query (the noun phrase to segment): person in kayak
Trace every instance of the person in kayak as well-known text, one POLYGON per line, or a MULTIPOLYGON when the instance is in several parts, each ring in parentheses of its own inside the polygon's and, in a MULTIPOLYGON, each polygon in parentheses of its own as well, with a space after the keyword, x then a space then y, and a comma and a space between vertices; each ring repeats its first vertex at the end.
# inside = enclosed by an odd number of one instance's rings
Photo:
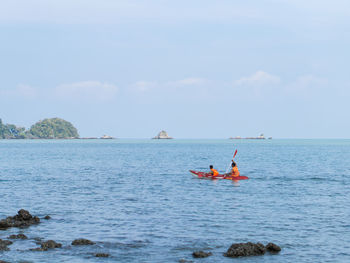
POLYGON ((238 169, 237 165, 233 160, 231 165, 232 167, 231 172, 231 176, 236 177, 237 177, 241 174, 240 173, 238 169))
POLYGON ((219 175, 219 173, 215 168, 214 170, 213 165, 210 165, 209 167, 211 171, 210 174, 212 174, 213 178, 214 177, 219 175))

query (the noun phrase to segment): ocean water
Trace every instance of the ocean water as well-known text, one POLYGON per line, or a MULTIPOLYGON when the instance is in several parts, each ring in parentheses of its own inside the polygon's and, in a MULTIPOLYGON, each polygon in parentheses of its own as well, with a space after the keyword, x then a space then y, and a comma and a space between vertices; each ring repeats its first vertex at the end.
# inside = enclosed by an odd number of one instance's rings
POLYGON ((165 140, 0 140, 0 219, 16 214, 19 209, 23 208, 40 217, 49 215, 53 218, 30 228, 0 230, 0 238, 4 239, 11 234, 23 233, 28 236, 29 240, 19 240, 10 245, 10 251, 0 251, 0 259, 13 262, 177 262, 181 259, 192 260, 196 262, 300 262, 350 262, 350 140, 266 140, 262 141, 234 140, 165 140), (211 163, 221 172, 226 170, 235 149, 239 149, 236 159, 241 174, 251 178, 238 184, 225 180, 212 181, 196 179, 189 173, 189 169, 206 170, 211 163), (266 243, 273 242, 281 246, 283 250, 278 254, 234 259, 222 257, 232 243, 249 241, 266 243), (52 239, 61 243, 64 248, 41 252, 28 251, 37 246, 33 238, 52 239), (97 242, 94 246, 73 247, 69 244, 76 238, 86 238, 97 242), (192 259, 192 251, 203 250, 212 252, 213 256, 203 259, 192 259), (110 258, 95 258, 94 253, 110 253, 110 258))

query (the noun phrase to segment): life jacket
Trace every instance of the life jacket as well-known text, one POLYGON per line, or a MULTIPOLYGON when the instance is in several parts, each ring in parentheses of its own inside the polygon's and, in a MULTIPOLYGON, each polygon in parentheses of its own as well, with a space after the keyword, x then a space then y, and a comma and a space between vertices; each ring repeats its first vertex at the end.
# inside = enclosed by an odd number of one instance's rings
POLYGON ((231 172, 233 177, 237 177, 241 174, 240 173, 238 169, 236 165, 235 167, 233 167, 231 172))
POLYGON ((214 168, 210 169, 212 172, 213 176, 215 176, 219 175, 219 172, 215 169, 214 168))

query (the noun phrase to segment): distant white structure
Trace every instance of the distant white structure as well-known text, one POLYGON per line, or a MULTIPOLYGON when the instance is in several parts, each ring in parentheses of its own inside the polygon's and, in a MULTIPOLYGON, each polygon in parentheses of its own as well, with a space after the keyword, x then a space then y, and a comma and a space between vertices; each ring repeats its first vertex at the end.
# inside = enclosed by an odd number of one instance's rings
MULTIPOLYGON (((260 134, 259 136, 255 137, 246 137, 242 138, 241 136, 231 137, 228 139, 266 139, 264 135, 265 134, 260 134)), ((272 139, 272 137, 269 137, 269 139, 272 139)))
POLYGON ((116 139, 114 137, 106 135, 102 135, 104 136, 100 137, 100 139, 116 139))
POLYGON ((155 137, 151 139, 172 139, 174 138, 170 137, 166 131, 163 130, 155 137))

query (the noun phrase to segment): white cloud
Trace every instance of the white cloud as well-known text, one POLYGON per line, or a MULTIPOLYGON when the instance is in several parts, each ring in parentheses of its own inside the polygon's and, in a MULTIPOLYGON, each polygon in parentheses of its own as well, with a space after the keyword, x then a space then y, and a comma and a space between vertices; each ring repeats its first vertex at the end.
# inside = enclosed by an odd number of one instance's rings
POLYGON ((158 86, 158 83, 154 81, 139 81, 132 85, 132 89, 137 90, 135 91, 145 92, 155 88, 158 86))
POLYGON ((294 93, 302 95, 300 96, 310 93, 316 93, 321 90, 321 88, 325 87, 325 84, 327 84, 327 79, 321 78, 311 75, 306 75, 298 77, 295 81, 294 81, 286 85, 285 88, 286 93, 294 93))
POLYGON ((103 83, 98 81, 84 81, 80 82, 66 84, 63 84, 55 88, 55 94, 61 98, 69 100, 74 99, 93 101, 106 101, 113 100, 118 92, 118 88, 115 85, 107 83, 103 83))
POLYGON ((196 86, 201 85, 206 83, 206 79, 200 78, 190 77, 192 78, 187 78, 180 80, 170 82, 166 83, 166 85, 171 86, 176 86, 180 87, 189 86, 196 86))
POLYGON ((187 78, 179 80, 169 81, 165 82, 153 81, 139 81, 130 86, 132 87, 131 88, 136 91, 142 92, 155 91, 160 92, 158 91, 176 90, 180 88, 191 87, 200 87, 207 83, 207 80, 203 78, 189 77, 191 78, 187 78))
POLYGON ((17 97, 25 99, 31 99, 37 97, 38 93, 38 90, 35 88, 29 85, 23 84, 19 84, 18 86, 13 89, 1 90, 0 91, 0 95, 3 97, 17 97))
POLYGON ((261 70, 260 70, 248 77, 243 77, 240 79, 235 81, 234 84, 236 86, 262 86, 272 84, 277 84, 280 82, 280 78, 277 76, 272 75, 261 70))
POLYGON ((17 86, 16 92, 19 96, 30 97, 36 97, 38 92, 37 93, 37 89, 32 87, 28 85, 21 84, 17 86))

